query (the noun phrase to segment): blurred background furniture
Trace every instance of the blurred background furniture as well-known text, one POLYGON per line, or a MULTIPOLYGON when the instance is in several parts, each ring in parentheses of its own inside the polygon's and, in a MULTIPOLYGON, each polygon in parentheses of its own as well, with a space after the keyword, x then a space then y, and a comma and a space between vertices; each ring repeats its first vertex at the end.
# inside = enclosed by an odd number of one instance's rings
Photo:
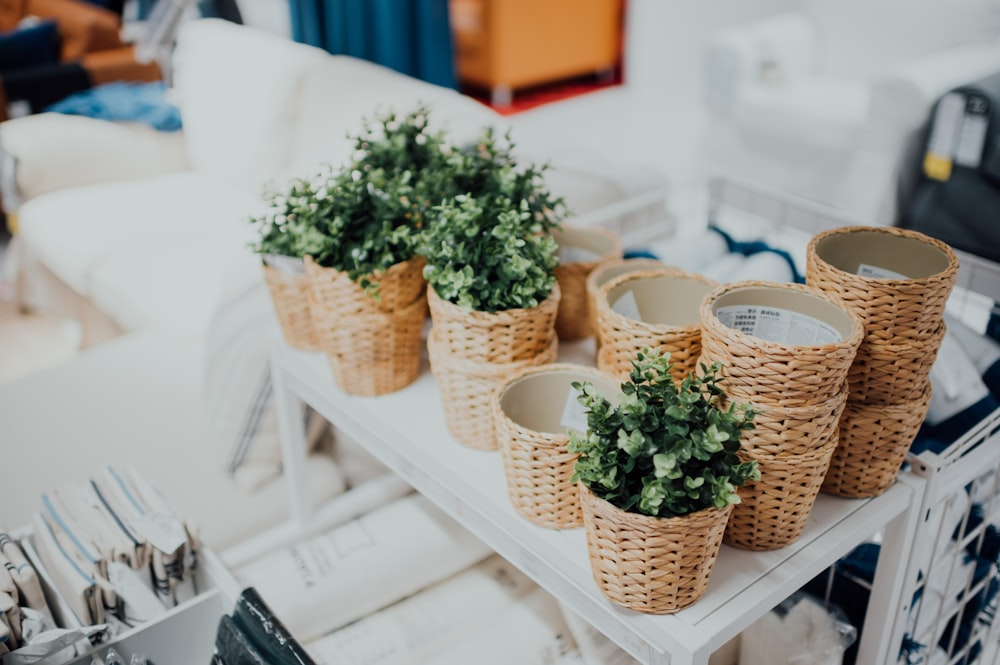
POLYGON ((707 53, 708 76, 705 93, 712 115, 705 145, 711 172, 756 183, 834 207, 865 222, 892 223, 897 220, 898 200, 913 184, 900 177, 914 150, 931 108, 943 91, 993 72, 1000 61, 1000 5, 992 0, 920 0, 904 3, 894 0, 847 0, 843 2, 804 0, 799 9, 719 32, 707 53))

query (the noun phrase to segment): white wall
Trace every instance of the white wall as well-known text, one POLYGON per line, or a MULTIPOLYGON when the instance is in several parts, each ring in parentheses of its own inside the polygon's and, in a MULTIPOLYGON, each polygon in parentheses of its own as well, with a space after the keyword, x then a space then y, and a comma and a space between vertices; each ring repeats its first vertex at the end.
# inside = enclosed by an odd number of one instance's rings
POLYGON ((258 28, 282 36, 291 38, 291 29, 289 5, 289 0, 237 0, 237 2, 244 24, 258 28))
POLYGON ((640 92, 658 95, 694 95, 700 101, 704 68, 703 50, 713 32, 721 28, 746 22, 757 18, 795 9, 801 0, 627 0, 624 58, 624 76, 626 85, 640 92))

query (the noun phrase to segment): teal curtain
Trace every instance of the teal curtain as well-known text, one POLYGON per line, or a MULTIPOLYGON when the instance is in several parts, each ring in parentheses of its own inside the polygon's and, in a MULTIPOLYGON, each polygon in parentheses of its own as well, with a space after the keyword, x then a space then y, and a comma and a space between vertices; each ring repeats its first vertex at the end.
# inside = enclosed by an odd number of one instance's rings
POLYGON ((447 87, 456 88, 452 42, 448 11, 448 0, 290 0, 293 37, 297 41, 319 47, 335 54, 344 54, 375 62, 416 78, 447 87))

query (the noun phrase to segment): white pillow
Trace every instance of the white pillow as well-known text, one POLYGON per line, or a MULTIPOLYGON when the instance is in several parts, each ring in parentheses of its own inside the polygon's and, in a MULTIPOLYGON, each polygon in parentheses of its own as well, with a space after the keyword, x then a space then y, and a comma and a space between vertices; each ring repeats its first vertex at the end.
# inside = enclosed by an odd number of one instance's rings
POLYGON ((253 28, 237 25, 219 18, 189 21, 182 26, 173 60, 174 84, 177 103, 181 110, 188 160, 193 169, 216 174, 256 194, 283 169, 287 158, 302 76, 310 64, 329 57, 326 52, 253 28))

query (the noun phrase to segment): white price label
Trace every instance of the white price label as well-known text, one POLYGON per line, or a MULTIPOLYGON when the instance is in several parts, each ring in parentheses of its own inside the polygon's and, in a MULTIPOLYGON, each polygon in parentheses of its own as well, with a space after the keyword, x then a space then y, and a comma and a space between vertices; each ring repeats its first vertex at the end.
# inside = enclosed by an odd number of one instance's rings
POLYGON ((778 343, 792 345, 818 345, 841 341, 843 337, 836 329, 821 320, 796 312, 779 308, 769 307, 738 305, 720 308, 715 312, 720 321, 727 326, 761 339, 778 343))
POLYGON ((567 395, 560 423, 565 428, 578 432, 586 432, 588 427, 586 411, 586 407, 578 401, 577 397, 581 392, 571 388, 567 395))
POLYGON ((618 298, 612 306, 612 310, 624 316, 637 321, 643 321, 633 290, 628 290, 618 298))
POLYGON ((908 279, 906 275, 877 266, 861 263, 858 268, 857 275, 868 278, 889 279, 908 279))

